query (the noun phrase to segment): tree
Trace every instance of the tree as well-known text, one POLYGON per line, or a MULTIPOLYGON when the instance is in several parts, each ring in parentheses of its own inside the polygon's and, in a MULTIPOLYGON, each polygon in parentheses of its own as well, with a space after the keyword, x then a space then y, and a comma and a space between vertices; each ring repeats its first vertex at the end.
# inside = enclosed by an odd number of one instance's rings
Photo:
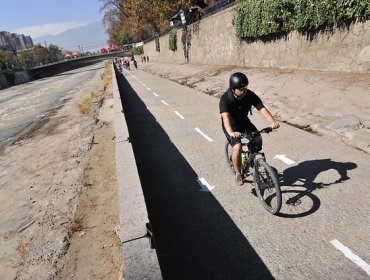
POLYGON ((33 60, 36 64, 40 65, 41 64, 46 64, 49 60, 49 54, 46 48, 41 46, 41 44, 37 44, 33 49, 33 60))
POLYGON ((182 9, 186 10, 190 5, 194 4, 197 0, 100 0, 103 4, 100 10, 104 11, 104 22, 108 30, 110 40, 116 40, 122 38, 123 34, 129 34, 132 40, 143 40, 150 37, 167 28, 169 24, 169 18, 182 9))
POLYGON ((131 37, 127 32, 121 37, 120 41, 119 41, 122 46, 130 43, 131 41, 131 37))
POLYGON ((58 46, 51 44, 50 44, 47 49, 48 53, 49 53, 49 57, 51 61, 51 62, 55 62, 59 61, 62 57, 62 53, 58 46))
POLYGON ((1 69, 5 70, 6 69, 12 69, 16 61, 15 57, 12 51, 6 50, 7 51, 0 50, 0 65, 1 69))
POLYGON ((33 67, 33 58, 32 51, 26 50, 24 50, 17 53, 18 61, 21 62, 19 63, 25 67, 23 68, 29 69, 33 67))

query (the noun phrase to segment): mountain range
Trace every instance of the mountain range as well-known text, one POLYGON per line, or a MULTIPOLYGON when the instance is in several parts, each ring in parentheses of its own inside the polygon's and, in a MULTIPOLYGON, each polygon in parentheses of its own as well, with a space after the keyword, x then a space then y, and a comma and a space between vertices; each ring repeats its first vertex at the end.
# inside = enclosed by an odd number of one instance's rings
POLYGON ((69 29, 57 35, 47 35, 35 38, 33 38, 33 43, 36 44, 46 45, 53 44, 58 46, 63 51, 75 51, 77 50, 85 52, 88 51, 93 52, 98 50, 103 47, 107 46, 108 36, 105 31, 104 26, 101 21, 96 21, 80 27, 69 29))

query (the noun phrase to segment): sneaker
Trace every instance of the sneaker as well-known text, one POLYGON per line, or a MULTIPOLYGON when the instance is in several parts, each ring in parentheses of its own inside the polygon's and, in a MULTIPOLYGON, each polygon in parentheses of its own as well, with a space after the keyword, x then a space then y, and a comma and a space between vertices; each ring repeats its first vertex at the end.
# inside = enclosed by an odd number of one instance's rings
POLYGON ((235 181, 237 186, 242 186, 243 184, 243 179, 241 175, 242 174, 236 174, 235 181))

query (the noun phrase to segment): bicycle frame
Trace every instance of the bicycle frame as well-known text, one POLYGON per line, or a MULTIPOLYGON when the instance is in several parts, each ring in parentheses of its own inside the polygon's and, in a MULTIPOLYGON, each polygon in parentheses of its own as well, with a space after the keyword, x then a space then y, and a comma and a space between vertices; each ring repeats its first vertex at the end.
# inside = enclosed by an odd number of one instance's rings
POLYGON ((247 160, 247 164, 244 164, 243 161, 241 165, 242 173, 242 174, 246 175, 246 171, 247 172, 249 168, 254 169, 255 163, 259 158, 263 158, 261 159, 266 160, 265 153, 261 152, 251 152, 248 150, 243 150, 242 153, 244 153, 247 160))
POLYGON ((266 128, 259 131, 251 133, 246 133, 242 134, 242 152, 240 153, 244 154, 247 160, 247 165, 242 162, 241 167, 243 176, 246 177, 248 169, 250 168, 254 169, 255 163, 259 158, 266 160, 265 153, 260 151, 258 151, 254 148, 255 146, 256 137, 260 135, 262 133, 268 133, 273 130, 269 128, 266 128), (243 138, 248 140, 248 142, 243 142, 243 138), (249 147, 247 149, 243 148, 245 147, 249 147))

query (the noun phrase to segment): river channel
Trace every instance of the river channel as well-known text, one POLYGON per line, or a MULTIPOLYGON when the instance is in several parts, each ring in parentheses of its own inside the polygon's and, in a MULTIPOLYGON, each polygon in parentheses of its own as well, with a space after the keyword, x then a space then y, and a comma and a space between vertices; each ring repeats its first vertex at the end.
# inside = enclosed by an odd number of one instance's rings
POLYGON ((24 129, 31 124, 36 122, 49 112, 57 108, 63 104, 66 95, 72 92, 80 86, 85 81, 93 78, 97 69, 104 67, 103 61, 96 64, 66 72, 55 76, 38 80, 8 88, 0 91, 0 147, 5 145, 24 129))

